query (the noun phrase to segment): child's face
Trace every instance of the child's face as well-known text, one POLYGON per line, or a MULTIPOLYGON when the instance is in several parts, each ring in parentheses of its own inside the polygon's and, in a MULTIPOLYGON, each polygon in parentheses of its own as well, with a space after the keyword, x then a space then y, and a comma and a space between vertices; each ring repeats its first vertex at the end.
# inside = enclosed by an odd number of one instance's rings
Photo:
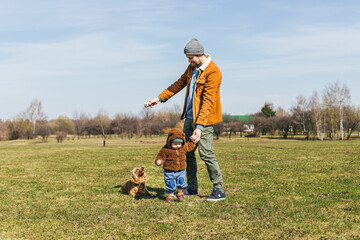
POLYGON ((175 142, 171 143, 172 150, 173 149, 175 149, 176 150, 182 147, 182 143, 178 142, 175 142))

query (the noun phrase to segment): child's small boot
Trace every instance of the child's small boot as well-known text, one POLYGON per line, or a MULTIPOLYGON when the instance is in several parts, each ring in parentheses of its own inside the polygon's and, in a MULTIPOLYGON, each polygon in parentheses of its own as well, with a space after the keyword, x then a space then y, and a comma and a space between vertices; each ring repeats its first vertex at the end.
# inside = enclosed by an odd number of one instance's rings
POLYGON ((176 196, 179 202, 180 201, 184 201, 185 199, 184 193, 183 193, 182 189, 178 189, 178 191, 176 195, 176 196))
POLYGON ((168 195, 165 200, 167 202, 171 202, 175 201, 175 197, 174 193, 168 193, 168 195))

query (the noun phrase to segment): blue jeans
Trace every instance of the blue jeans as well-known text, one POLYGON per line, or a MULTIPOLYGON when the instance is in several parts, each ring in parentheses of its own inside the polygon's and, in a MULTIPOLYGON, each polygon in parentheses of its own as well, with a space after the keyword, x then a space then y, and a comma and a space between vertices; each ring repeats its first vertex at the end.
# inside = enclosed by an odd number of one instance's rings
POLYGON ((166 186, 166 190, 168 193, 172 193, 175 192, 176 188, 181 189, 186 188, 188 185, 185 180, 185 170, 178 171, 174 172, 175 171, 170 171, 164 170, 164 178, 166 186))

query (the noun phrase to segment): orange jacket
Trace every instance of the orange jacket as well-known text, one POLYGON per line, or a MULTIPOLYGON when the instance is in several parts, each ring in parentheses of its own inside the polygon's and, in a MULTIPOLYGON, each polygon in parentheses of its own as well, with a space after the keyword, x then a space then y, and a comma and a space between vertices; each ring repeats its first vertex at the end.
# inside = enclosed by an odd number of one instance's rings
MULTIPOLYGON (((220 99, 220 88, 222 77, 220 70, 216 64, 212 60, 203 72, 200 68, 199 71, 199 75, 196 81, 196 85, 194 90, 193 103, 193 117, 195 125, 199 124, 201 125, 208 126, 222 121, 222 113, 220 99)), ((183 111, 181 119, 184 119, 186 114, 186 103, 189 91, 189 87, 194 69, 190 63, 186 70, 179 79, 160 94, 159 95, 163 103, 165 102, 174 95, 180 91, 186 86, 187 87, 186 92, 183 111)))

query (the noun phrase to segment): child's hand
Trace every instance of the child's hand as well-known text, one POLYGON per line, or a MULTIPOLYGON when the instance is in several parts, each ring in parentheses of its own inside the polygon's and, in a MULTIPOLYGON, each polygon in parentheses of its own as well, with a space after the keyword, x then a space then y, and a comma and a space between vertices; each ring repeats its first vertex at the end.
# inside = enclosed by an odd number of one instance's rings
POLYGON ((156 165, 159 166, 163 163, 162 162, 161 160, 156 160, 156 165))

